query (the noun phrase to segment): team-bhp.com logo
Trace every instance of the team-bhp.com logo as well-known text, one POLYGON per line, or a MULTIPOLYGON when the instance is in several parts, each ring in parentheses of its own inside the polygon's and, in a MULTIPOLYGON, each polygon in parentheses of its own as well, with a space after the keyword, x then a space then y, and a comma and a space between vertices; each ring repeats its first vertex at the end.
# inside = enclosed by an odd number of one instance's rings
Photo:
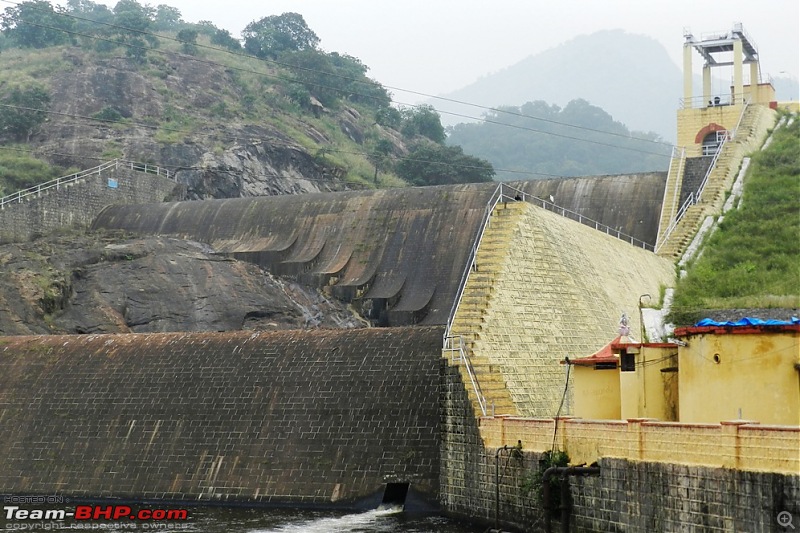
POLYGON ((8 505, 3 507, 6 520, 22 521, 29 520, 63 520, 70 519, 78 521, 95 521, 102 520, 119 521, 124 520, 149 521, 184 521, 188 519, 188 509, 143 509, 135 510, 128 506, 120 505, 106 506, 78 505, 73 513, 62 509, 26 509, 19 506, 8 505))

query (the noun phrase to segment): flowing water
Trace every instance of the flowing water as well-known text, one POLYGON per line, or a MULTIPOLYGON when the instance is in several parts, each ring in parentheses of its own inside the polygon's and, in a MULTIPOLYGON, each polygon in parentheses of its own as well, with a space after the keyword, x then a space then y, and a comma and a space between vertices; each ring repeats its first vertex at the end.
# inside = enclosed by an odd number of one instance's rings
POLYGON ((209 533, 463 533, 481 533, 486 530, 485 526, 472 525, 433 514, 408 513, 397 509, 375 510, 353 513, 306 510, 249 508, 209 508, 190 509, 190 519, 184 524, 182 530, 209 533))

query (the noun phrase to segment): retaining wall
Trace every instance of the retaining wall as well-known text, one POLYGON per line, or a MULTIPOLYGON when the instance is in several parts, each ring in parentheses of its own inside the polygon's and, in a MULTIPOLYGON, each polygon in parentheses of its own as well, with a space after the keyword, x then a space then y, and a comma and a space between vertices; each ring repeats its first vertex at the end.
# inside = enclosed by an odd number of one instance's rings
POLYGON ((182 333, 17 337, 0 337, 0 484, 0 494, 53 494, 78 497, 193 500, 353 506, 363 499, 379 498, 387 482, 409 483, 416 497, 433 504, 438 497, 439 431, 438 390, 442 328, 373 329, 270 332, 182 333))
MULTIPOLYGON (((751 425, 684 425, 637 421, 595 421, 563 420, 556 433, 553 421, 499 417, 476 419, 457 368, 448 365, 442 375, 442 437, 440 497, 445 512, 494 524, 497 509, 499 526, 531 532, 544 530, 544 515, 531 474, 539 469, 542 452, 555 446, 570 453, 574 464, 596 459, 601 471, 600 477, 569 478, 572 507, 569 530, 578 533, 604 531, 643 533, 683 531, 784 531, 778 526, 777 515, 784 511, 800 517, 800 475, 796 451, 800 429, 751 425), (510 450, 521 440, 523 449, 518 454, 510 450), (737 456, 741 462, 733 469, 737 456)), ((553 531, 561 529, 557 517, 553 518, 553 531)))
POLYGON ((89 227, 96 216, 104 207, 113 204, 163 202, 174 190, 176 183, 168 178, 154 174, 134 171, 128 168, 113 166, 97 174, 93 174, 69 184, 45 190, 40 193, 25 197, 19 202, 5 204, 0 210, 0 243, 27 240, 59 228, 80 227, 89 227))

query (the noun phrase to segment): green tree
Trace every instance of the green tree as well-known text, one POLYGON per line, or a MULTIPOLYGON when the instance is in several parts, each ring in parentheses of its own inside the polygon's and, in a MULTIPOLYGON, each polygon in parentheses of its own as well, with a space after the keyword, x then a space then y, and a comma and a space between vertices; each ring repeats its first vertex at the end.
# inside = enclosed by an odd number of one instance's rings
POLYGON ((13 88, 5 98, 0 98, 0 104, 4 104, 0 116, 0 136, 9 138, 16 141, 23 141, 27 142, 45 120, 47 116, 47 112, 51 99, 49 93, 41 87, 35 86, 27 89, 13 88))
POLYGON ((54 7, 48 2, 44 0, 30 0, 11 7, 7 7, 0 17, 0 28, 5 36, 9 38, 16 46, 24 48, 43 48, 63 44, 71 41, 71 36, 68 32, 73 29, 73 19, 63 16, 66 10, 59 6, 54 7))
MULTIPOLYGON (((68 0, 67 5, 68 12, 75 17, 74 21, 76 33, 103 36, 111 35, 110 28, 104 24, 113 24, 114 20, 114 13, 106 6, 102 4, 98 4, 90 0, 68 0)), ((93 47, 100 50, 104 49, 113 49, 113 44, 103 41, 81 36, 79 39, 88 47, 93 47)))
POLYGON ((276 58, 283 52, 299 51, 315 49, 319 42, 319 38, 307 25, 302 15, 290 12, 266 17, 248 24, 242 32, 245 43, 245 51, 260 58, 276 58))
POLYGON ((198 49, 196 45, 197 42, 198 32, 192 29, 183 29, 178 32, 176 37, 182 44, 182 51, 188 55, 194 55, 197 53, 198 49))
POLYGON ((149 33, 155 16, 155 9, 148 5, 143 6, 134 0, 119 0, 114 8, 114 24, 119 27, 114 32, 126 46, 126 55, 139 63, 146 61, 146 52, 148 47, 153 48, 157 47, 159 43, 158 38, 149 33))
POLYGON ((415 185, 436 185, 493 181, 494 170, 491 164, 484 160, 464 154, 462 148, 457 146, 450 147, 423 141, 413 146, 411 152, 397 166, 397 172, 400 177, 415 185))
POLYGON ((367 156, 369 160, 375 167, 374 178, 374 182, 377 186, 378 180, 378 176, 379 170, 385 170, 391 167, 392 161, 390 157, 394 149, 394 146, 390 140, 381 137, 373 146, 371 151, 367 156))
POLYGON ((310 94, 314 96, 324 105, 328 107, 332 106, 341 94, 337 89, 339 80, 335 77, 336 71, 328 56, 322 52, 314 49, 303 50, 284 54, 281 60, 286 64, 292 66, 292 74, 296 81, 306 89, 310 94))
POLYGON ((402 117, 400 113, 396 108, 387 105, 385 106, 380 106, 375 113, 375 120, 377 124, 394 129, 399 129, 402 123, 402 117))
POLYGON ((153 28, 157 31, 175 31, 184 24, 182 18, 181 12, 176 8, 163 4, 161 4, 156 7, 153 23, 153 28))
POLYGON ((422 105, 415 107, 405 108, 400 111, 402 119, 401 127, 401 131, 406 137, 411 138, 417 135, 423 136, 439 144, 443 144, 446 138, 444 127, 442 126, 440 116, 436 110, 430 105, 422 105))
POLYGON ((220 29, 216 29, 210 40, 212 44, 235 51, 241 50, 241 43, 231 35, 228 30, 220 29))

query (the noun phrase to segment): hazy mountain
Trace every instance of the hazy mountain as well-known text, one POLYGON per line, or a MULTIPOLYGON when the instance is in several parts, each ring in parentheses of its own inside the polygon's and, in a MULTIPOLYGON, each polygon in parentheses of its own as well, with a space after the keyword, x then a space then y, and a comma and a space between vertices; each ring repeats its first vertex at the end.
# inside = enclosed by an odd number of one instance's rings
MULTIPOLYGON (((674 141, 676 134, 676 109, 682 93, 682 73, 659 42, 647 36, 630 34, 620 30, 609 30, 580 36, 534 56, 530 56, 514 65, 484 77, 461 89, 443 96, 452 99, 494 107, 502 105, 519 106, 526 102, 541 100, 564 107, 571 100, 582 99, 601 108, 632 130, 657 133, 666 140, 674 141)), ((472 107, 436 100, 434 105, 442 111, 478 116, 479 111, 472 107)), ((442 112, 442 122, 453 124, 464 120, 442 112)))
MULTIPOLYGON (((542 101, 563 107, 572 100, 581 99, 601 108, 632 131, 655 132, 665 140, 674 142, 676 138, 676 113, 682 93, 683 74, 681 68, 672 61, 664 47, 656 40, 644 35, 626 33, 622 30, 605 30, 588 35, 582 35, 482 78, 463 88, 441 96, 450 99, 486 106, 520 106, 527 102, 542 101)), ((473 107, 440 100, 430 100, 442 114, 442 123, 451 125, 469 120, 448 113, 479 117, 483 112, 473 107)), ((796 101, 800 99, 800 86, 797 79, 777 77, 772 80, 778 101, 796 101)), ((696 74, 693 81, 696 94, 700 89, 702 81, 696 74)), ((718 87, 725 84, 716 78, 713 83, 718 87)), ((682 46, 682 42, 676 39, 676 46, 682 46)))

